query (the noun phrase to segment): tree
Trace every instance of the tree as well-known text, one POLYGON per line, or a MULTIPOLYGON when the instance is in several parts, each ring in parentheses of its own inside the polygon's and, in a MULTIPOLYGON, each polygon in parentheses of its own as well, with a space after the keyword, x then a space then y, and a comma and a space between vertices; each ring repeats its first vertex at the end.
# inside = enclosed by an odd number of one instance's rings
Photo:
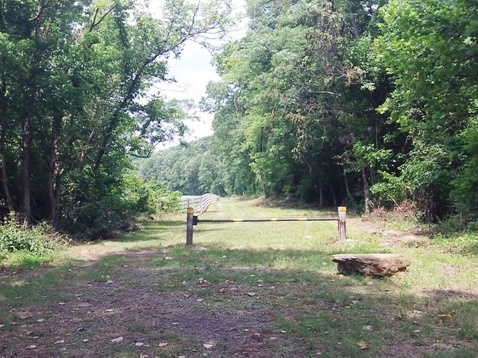
POLYGON ((148 182, 155 181, 162 183, 170 190, 174 191, 178 191, 186 195, 201 195, 210 192, 220 195, 233 194, 226 190, 227 186, 227 179, 223 176, 224 172, 223 163, 211 152, 211 138, 207 137, 190 143, 169 148, 156 153, 150 158, 138 161, 137 164, 139 172, 148 182))
MULTIPOLYGON (((389 151, 381 137, 388 128, 385 124, 386 117, 374 111, 388 92, 389 82, 385 72, 371 53, 372 37, 376 31, 376 10, 380 4, 371 3, 367 10, 353 1, 332 2, 320 0, 301 1, 250 1, 248 11, 251 20, 249 31, 244 39, 227 45, 217 59, 218 71, 224 79, 222 83, 210 86, 210 102, 215 111, 215 141, 223 148, 222 153, 232 164, 231 171, 238 172, 252 171, 264 195, 289 195, 308 201, 317 201, 319 205, 338 205, 359 190, 368 198, 368 187, 372 185, 379 167, 389 151), (249 158, 244 163, 232 160, 237 152, 249 158), (362 188, 351 187, 360 180, 362 188), (358 147, 367 147, 368 155, 358 147)), ((367 199, 364 206, 367 211, 370 205, 367 199)))
MULTIPOLYGON (((23 222, 30 224, 38 220, 48 219, 58 228, 64 227, 79 233, 79 226, 95 225, 113 227, 122 215, 110 209, 122 186, 127 184, 126 175, 131 164, 129 154, 146 155, 157 143, 184 132, 182 121, 187 115, 187 108, 183 103, 166 101, 160 96, 151 95, 151 87, 155 82, 167 80, 167 59, 171 56, 179 56, 186 41, 192 40, 203 42, 210 36, 221 36, 230 21, 228 2, 214 0, 195 5, 185 1, 165 1, 160 18, 152 16, 146 2, 122 0, 85 0, 72 2, 66 0, 16 1, 0 1, 0 61, 2 65, 0 80, 0 160, 2 180, 1 198, 6 210, 15 210, 20 213, 23 222), (14 186, 17 182, 21 183, 19 190, 14 186)), ((113 210, 121 210, 119 205, 113 210)))
POLYGON ((470 212, 477 208, 478 200, 473 190, 476 186, 475 174, 476 154, 477 106, 477 69, 475 65, 478 52, 478 26, 476 6, 469 0, 425 1, 408 1, 392 0, 383 11, 385 22, 382 28, 383 35, 376 41, 377 48, 395 82, 396 88, 381 108, 385 112, 389 112, 393 121, 399 125, 401 131, 407 135, 412 148, 397 180, 390 179, 419 204, 428 220, 435 221, 459 208, 463 212, 470 212))

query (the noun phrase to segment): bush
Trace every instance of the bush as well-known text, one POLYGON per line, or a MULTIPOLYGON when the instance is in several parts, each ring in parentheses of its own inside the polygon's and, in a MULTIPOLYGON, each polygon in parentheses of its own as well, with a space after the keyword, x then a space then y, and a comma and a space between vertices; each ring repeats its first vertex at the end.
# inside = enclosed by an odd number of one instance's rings
POLYGON ((59 246, 59 244, 48 237, 45 231, 45 227, 40 225, 31 229, 17 224, 14 220, 9 220, 0 227, 0 253, 11 253, 23 251, 40 254, 53 249, 59 246))
POLYGON ((115 175, 105 174, 92 175, 88 177, 71 178, 72 188, 63 198, 63 222, 62 229, 80 239, 90 241, 114 237, 116 230, 133 227, 136 221, 147 216, 151 216, 161 211, 171 212, 178 208, 180 193, 172 193, 160 183, 156 182, 148 183, 132 170, 126 168, 122 172, 115 175))

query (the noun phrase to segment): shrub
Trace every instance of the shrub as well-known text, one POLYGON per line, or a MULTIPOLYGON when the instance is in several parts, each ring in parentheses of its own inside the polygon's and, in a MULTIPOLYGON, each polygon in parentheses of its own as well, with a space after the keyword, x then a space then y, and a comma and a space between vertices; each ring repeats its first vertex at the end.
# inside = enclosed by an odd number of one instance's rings
POLYGON ((11 253, 25 251, 37 254, 41 254, 45 252, 53 249, 59 246, 59 243, 49 237, 46 232, 46 227, 43 225, 31 228, 32 229, 17 224, 14 220, 9 220, 0 226, 0 253, 11 253))
POLYGON ((160 183, 156 182, 148 183, 135 172, 127 168, 115 175, 105 174, 92 175, 87 178, 83 177, 71 178, 72 186, 68 193, 63 197, 63 222, 62 229, 80 239, 90 241, 113 237, 116 230, 124 227, 131 228, 137 220, 155 214, 159 211, 172 211, 179 206, 180 193, 171 193, 160 183))

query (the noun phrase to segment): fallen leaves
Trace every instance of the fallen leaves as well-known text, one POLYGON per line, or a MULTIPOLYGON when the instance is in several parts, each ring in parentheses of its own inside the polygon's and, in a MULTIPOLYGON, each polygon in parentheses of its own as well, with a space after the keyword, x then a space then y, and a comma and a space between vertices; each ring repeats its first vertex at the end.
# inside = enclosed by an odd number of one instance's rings
POLYGON ((198 280, 197 284, 200 285, 207 285, 208 283, 208 281, 201 277, 198 279, 198 280))
POLYGON ((363 340, 357 343, 357 344, 360 350, 368 350, 369 347, 368 346, 367 342, 366 342, 363 340))
POLYGON ((435 318, 435 322, 438 324, 442 324, 452 319, 455 313, 453 311, 452 313, 442 314, 437 315, 435 318))
POLYGON ((216 343, 211 341, 204 343, 202 346, 207 349, 211 349, 215 347, 216 343))
POLYGON ((112 343, 119 343, 123 341, 124 339, 125 338, 121 336, 121 337, 116 338, 111 340, 112 343))

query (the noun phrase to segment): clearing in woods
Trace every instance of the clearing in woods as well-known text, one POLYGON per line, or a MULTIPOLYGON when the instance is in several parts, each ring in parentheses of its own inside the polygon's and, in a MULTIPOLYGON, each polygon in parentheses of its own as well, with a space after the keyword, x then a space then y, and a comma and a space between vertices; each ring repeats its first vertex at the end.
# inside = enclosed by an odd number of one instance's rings
MULTIPOLYGON (((475 357, 478 350, 478 266, 476 246, 461 248, 435 243, 426 237, 414 234, 411 225, 402 224, 401 231, 384 221, 374 219, 348 218, 347 223, 349 242, 341 244, 337 242, 337 224, 332 222, 201 223, 195 228, 193 248, 185 248, 185 214, 145 224, 144 230, 117 240, 72 247, 47 268, 0 268, 0 357, 385 357, 475 357), (369 253, 373 252, 405 253, 412 258, 412 264, 406 272, 381 280, 358 276, 345 277, 337 274, 331 255, 339 253, 369 253)), ((212 205, 203 218, 334 216, 335 212, 267 207, 260 202, 228 199, 212 205)))

